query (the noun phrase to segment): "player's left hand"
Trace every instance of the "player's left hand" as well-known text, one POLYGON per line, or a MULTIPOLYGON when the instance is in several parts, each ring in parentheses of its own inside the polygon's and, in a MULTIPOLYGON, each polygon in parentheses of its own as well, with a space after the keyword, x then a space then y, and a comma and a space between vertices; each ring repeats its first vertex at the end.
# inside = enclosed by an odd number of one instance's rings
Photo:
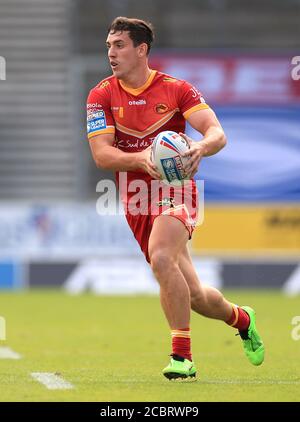
POLYGON ((186 164, 184 168, 184 170, 187 176, 191 178, 195 175, 198 169, 199 164, 204 154, 204 149, 202 144, 201 146, 201 142, 196 142, 185 134, 181 133, 178 134, 185 139, 188 143, 190 145, 190 149, 186 152, 181 155, 184 157, 188 157, 190 158, 186 164))

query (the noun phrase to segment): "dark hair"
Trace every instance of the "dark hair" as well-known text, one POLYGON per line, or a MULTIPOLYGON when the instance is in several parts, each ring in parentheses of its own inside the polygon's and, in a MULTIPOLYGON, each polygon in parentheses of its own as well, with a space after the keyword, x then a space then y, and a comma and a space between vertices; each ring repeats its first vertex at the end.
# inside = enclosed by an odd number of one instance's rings
POLYGON ((129 31, 129 36, 133 42, 135 47, 143 43, 147 43, 148 49, 147 54, 149 54, 154 37, 153 27, 151 23, 138 19, 134 18, 120 17, 116 17, 113 21, 108 29, 108 33, 115 33, 121 31, 129 31))

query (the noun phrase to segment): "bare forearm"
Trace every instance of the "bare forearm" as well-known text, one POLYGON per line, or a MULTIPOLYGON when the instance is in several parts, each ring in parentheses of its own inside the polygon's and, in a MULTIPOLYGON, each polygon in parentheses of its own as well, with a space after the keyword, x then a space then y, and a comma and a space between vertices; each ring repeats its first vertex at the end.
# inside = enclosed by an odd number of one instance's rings
POLYGON ((97 166, 98 167, 108 170, 119 171, 136 171, 141 169, 141 153, 127 153, 120 150, 112 146, 105 146, 101 151, 101 155, 97 156, 93 156, 97 166))
POLYGON ((206 132, 204 137, 200 142, 200 144, 204 151, 203 156, 210 156, 215 154, 219 152, 226 144, 226 137, 223 130, 221 128, 217 127, 210 127, 206 132))

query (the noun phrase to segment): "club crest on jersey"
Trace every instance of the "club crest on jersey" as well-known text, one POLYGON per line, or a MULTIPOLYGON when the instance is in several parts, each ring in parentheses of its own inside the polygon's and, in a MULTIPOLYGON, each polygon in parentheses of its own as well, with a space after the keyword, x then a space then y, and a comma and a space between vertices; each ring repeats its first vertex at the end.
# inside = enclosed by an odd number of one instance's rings
POLYGON ((160 103, 156 105, 155 108, 156 113, 161 114, 162 114, 166 113, 169 109, 169 108, 166 104, 160 103))

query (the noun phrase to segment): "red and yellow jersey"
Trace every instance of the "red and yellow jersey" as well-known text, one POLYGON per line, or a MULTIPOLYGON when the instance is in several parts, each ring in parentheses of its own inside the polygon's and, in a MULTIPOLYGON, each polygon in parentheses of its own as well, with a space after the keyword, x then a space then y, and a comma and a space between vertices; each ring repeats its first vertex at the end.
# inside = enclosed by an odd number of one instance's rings
POLYGON ((171 130, 177 132, 185 132, 185 120, 195 111, 208 108, 200 92, 194 87, 185 81, 177 79, 157 71, 152 70, 147 82, 139 88, 133 89, 126 86, 114 76, 106 78, 90 91, 87 102, 87 130, 89 139, 100 134, 115 134, 115 146, 125 152, 139 152, 151 145, 157 134, 165 130, 171 130))

